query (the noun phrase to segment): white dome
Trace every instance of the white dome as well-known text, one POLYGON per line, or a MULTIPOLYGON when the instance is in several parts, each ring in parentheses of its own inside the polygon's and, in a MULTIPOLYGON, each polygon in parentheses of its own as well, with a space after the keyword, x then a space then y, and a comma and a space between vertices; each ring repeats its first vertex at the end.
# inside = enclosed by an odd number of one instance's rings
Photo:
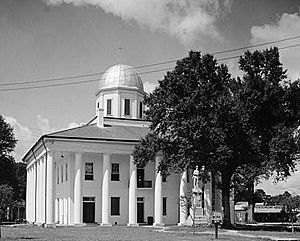
POLYGON ((111 67, 104 73, 99 81, 98 87, 98 91, 105 88, 119 87, 123 87, 136 88, 143 91, 144 90, 142 81, 137 72, 134 68, 128 65, 123 65, 119 64, 111 67))

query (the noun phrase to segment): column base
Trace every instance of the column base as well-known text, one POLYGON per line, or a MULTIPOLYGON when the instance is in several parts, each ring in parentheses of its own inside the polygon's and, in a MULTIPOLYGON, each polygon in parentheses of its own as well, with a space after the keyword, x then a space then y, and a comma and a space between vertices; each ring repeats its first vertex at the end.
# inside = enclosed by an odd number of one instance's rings
POLYGON ((164 227, 166 225, 163 223, 154 223, 153 226, 156 227, 164 227))
POLYGON ((54 223, 47 223, 43 226, 46 228, 56 228, 56 224, 54 223))
POLYGON ((112 224, 110 223, 101 223, 100 226, 107 227, 112 227, 112 224))
POLYGON ((127 223, 127 226, 130 227, 138 227, 140 225, 137 223, 127 223))
POLYGON ((187 224, 183 223, 178 223, 179 228, 181 225, 181 227, 184 226, 189 226, 187 224))
POLYGON ((74 226, 77 227, 82 227, 87 225, 84 223, 75 223, 74 226))
POLYGON ((33 224, 39 227, 46 225, 42 222, 36 222, 33 224))

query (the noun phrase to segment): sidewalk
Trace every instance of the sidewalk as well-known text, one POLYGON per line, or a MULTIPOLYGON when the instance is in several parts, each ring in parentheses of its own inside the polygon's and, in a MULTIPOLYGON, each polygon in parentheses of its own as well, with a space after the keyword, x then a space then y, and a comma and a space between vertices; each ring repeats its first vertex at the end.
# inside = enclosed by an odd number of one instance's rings
MULTIPOLYGON (((294 234, 286 232, 277 232, 261 231, 233 230, 229 230, 219 229, 218 236, 220 238, 222 238, 222 236, 229 236, 242 237, 260 239, 268 240, 273 241, 300 241, 300 233, 294 233, 294 234), (264 233, 266 234, 262 234, 262 232, 264 233)), ((193 234, 193 232, 194 232, 192 227, 181 228, 179 227, 172 226, 168 227, 164 227, 154 231, 158 232, 171 233, 189 233, 193 234)), ((214 236, 215 232, 213 229, 209 230, 198 231, 199 228, 196 228, 195 234, 202 235, 200 234, 206 235, 210 235, 214 236)))

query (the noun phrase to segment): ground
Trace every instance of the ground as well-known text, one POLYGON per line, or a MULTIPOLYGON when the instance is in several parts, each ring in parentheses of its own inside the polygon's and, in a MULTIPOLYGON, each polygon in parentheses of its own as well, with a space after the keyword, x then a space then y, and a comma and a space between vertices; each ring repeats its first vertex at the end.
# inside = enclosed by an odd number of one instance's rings
MULTIPOLYGON (((174 226, 161 228, 145 227, 128 227, 124 226, 102 227, 98 226, 74 227, 58 227, 54 229, 23 225, 21 226, 2 226, 2 237, 0 241, 21 240, 44 240, 83 241, 91 241, 95 240, 100 241, 132 241, 130 240, 139 241, 162 240, 166 241, 191 240, 203 241, 214 240, 214 228, 197 228, 195 235, 192 228, 181 228, 174 226)), ((262 240, 281 240, 278 238, 284 238, 284 240, 288 240, 288 238, 294 238, 291 240, 300 240, 300 233, 292 234, 288 232, 246 231, 238 231, 220 230, 219 236, 219 240, 243 241, 262 240)))

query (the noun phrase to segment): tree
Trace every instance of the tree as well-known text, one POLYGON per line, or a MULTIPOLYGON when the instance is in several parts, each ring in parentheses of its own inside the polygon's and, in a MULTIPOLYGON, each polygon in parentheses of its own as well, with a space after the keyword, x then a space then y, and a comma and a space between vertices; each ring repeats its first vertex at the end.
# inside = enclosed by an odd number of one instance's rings
POLYGON ((2 220, 4 220, 7 208, 11 206, 13 202, 13 196, 14 196, 13 192, 13 188, 6 184, 2 185, 0 185, 0 238, 1 236, 1 224, 2 220))
POLYGON ((254 194, 254 197, 255 203, 265 203, 267 199, 267 196, 264 190, 262 189, 257 189, 254 194))
POLYGON ((0 185, 3 184, 7 184, 11 186, 16 186, 15 180, 15 176, 14 159, 12 156, 12 152, 14 149, 16 144, 16 140, 14 136, 12 127, 7 123, 5 121, 2 115, 0 115, 0 185))
POLYGON ((22 199, 25 200, 26 184, 26 164, 22 162, 15 162, 14 157, 11 155, 16 145, 17 141, 14 136, 13 129, 8 123, 6 123, 2 115, 0 115, 0 174, 0 184, 7 184, 14 189, 14 198, 18 200, 22 199))
POLYGON ((218 65, 216 60, 210 55, 201 56, 200 52, 190 52, 188 57, 178 61, 174 70, 167 73, 164 79, 159 82, 159 87, 154 90, 153 94, 146 98, 145 101, 149 108, 146 114, 151 121, 150 132, 141 142, 136 148, 133 154, 137 164, 142 165, 147 164, 149 160, 153 160, 155 153, 159 151, 163 152, 163 159, 158 168, 162 175, 167 175, 172 172, 182 172, 186 167, 193 168, 196 166, 205 166, 205 174, 202 178, 204 182, 208 180, 209 176, 209 172, 216 170, 221 172, 222 176, 223 202, 225 218, 225 225, 230 223, 230 213, 229 202, 231 178, 235 168, 241 155, 247 152, 248 148, 239 148, 245 145, 246 138, 240 124, 240 120, 234 105, 231 88, 232 80, 225 65, 218 65))
POLYGON ((230 190, 235 179, 234 174, 244 172, 256 173, 250 178, 263 174, 267 175, 276 170, 279 178, 288 176, 293 168, 296 150, 296 145, 291 132, 296 125, 296 121, 294 108, 299 105, 290 101, 297 91, 291 91, 290 85, 283 86, 278 83, 285 78, 279 59, 278 50, 275 48, 268 51, 250 53, 246 52, 240 60, 241 70, 245 73, 243 79, 232 79, 225 65, 218 65, 216 60, 210 55, 202 55, 198 52, 191 51, 188 57, 178 61, 173 71, 167 73, 152 94, 145 98, 145 104, 150 108, 145 112, 151 123, 149 133, 136 147, 133 153, 137 165, 146 165, 149 161, 153 161, 156 153, 161 151, 163 158, 157 169, 164 175, 168 175, 173 172, 182 172, 186 167, 205 166, 205 172, 202 178, 205 183, 209 178, 209 173, 220 172, 222 177, 222 198, 224 214, 223 227, 231 227, 230 218, 230 190), (286 119, 286 112, 290 113, 290 117, 286 119), (290 95, 286 95, 290 91, 290 95))
POLYGON ((27 176, 26 167, 26 163, 22 162, 16 162, 15 164, 16 182, 15 195, 15 199, 20 200, 25 200, 26 198, 26 180, 27 176))
POLYGON ((299 144, 293 134, 299 125, 300 101, 300 84, 299 80, 292 83, 286 80, 286 70, 283 70, 282 65, 279 60, 279 53, 277 48, 270 48, 272 49, 262 51, 246 52, 240 59, 240 68, 244 73, 243 80, 238 79, 238 88, 235 88, 235 98, 241 112, 242 122, 252 147, 255 158, 255 162, 242 167, 247 170, 244 177, 245 184, 248 200, 253 212, 254 210, 254 183, 259 181, 260 178, 268 178, 276 171, 276 181, 283 180, 293 172, 295 161, 297 158, 296 154, 299 150, 299 144))

